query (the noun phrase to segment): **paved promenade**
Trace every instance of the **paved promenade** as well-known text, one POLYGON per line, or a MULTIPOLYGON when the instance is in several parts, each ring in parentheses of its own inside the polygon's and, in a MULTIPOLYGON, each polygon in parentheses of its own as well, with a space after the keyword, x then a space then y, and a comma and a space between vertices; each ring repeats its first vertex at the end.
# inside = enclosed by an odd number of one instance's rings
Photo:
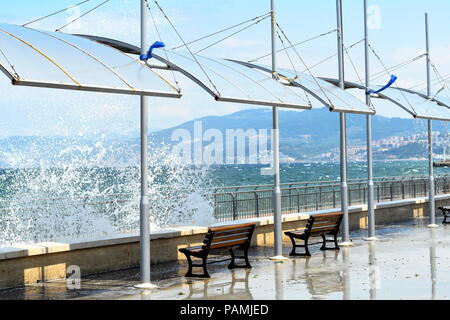
MULTIPOLYGON (((273 263, 266 258, 272 253, 272 248, 260 248, 251 250, 253 269, 228 271, 226 262, 210 266, 211 280, 184 279, 185 263, 171 263, 153 266, 154 282, 159 288, 151 292, 147 292, 134 288, 139 278, 139 269, 134 269, 82 278, 81 289, 69 290, 65 281, 34 285, 23 288, 0 291, 0 299, 203 299, 388 299, 450 299, 450 226, 433 230, 426 228, 426 219, 412 222, 381 228, 379 232, 379 241, 371 243, 362 240, 365 234, 361 232, 352 234, 354 248, 344 248, 338 252, 329 251, 324 253, 319 250, 319 246, 314 246, 312 257, 291 259, 282 263, 273 263)), ((285 243, 285 253, 288 255, 290 243, 285 243)))

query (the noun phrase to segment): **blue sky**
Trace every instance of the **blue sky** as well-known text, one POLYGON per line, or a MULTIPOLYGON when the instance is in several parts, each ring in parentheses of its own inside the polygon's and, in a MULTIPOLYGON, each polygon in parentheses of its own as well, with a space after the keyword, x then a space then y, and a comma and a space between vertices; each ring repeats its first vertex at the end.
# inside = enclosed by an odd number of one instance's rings
MULTIPOLYGON (((135 97, 118 96, 39 89, 12 88, 6 79, 0 78, 1 99, 0 136, 19 135, 84 135, 103 132, 126 134, 137 131, 139 123, 139 100, 135 97)), ((371 42, 387 66, 394 65, 424 52, 424 12, 430 13, 430 24, 432 59, 442 74, 450 74, 450 36, 447 25, 450 2, 441 0, 420 1, 416 0, 371 0, 368 5, 378 7, 381 13, 380 28, 370 30, 371 42)), ((242 21, 270 11, 270 1, 254 0, 159 0, 185 39, 190 40, 242 21)), ((111 37, 138 44, 139 34, 139 0, 112 0, 107 4, 63 31, 70 32, 80 32, 111 37)), ((335 0, 301 1, 277 0, 278 20, 294 43, 336 28, 335 0)), ((166 128, 201 116, 226 114, 248 107, 213 102, 202 90, 186 82, 184 98, 179 101, 151 98, 150 123, 152 128, 166 128)), ((208 50, 203 54, 249 60, 270 51, 270 22, 266 20, 256 26, 208 50)), ((0 16, 0 22, 21 24, 80 1, 44 0, 3 1, 0 16)), ((347 45, 363 39, 363 0, 344 0, 344 17, 345 41, 347 45)), ((298 47, 299 52, 307 64, 311 65, 336 52, 336 35, 332 34, 298 47)), ((49 30, 53 30, 102 1, 94 0, 80 7, 35 24, 34 27, 49 30)), ((425 82, 425 62, 423 59, 398 72, 400 85, 408 87, 425 82)), ((156 22, 164 40, 169 47, 179 44, 179 40, 159 13, 155 10, 156 22)), ((336 58, 312 70, 315 76, 337 76, 336 58)), ((361 44, 349 52, 360 75, 364 75, 363 48, 361 44)), ((376 102, 380 114, 390 116, 406 116, 391 104, 376 102)), ((152 23, 149 27, 148 42, 158 40, 152 23)), ((371 68, 375 73, 382 70, 378 61, 372 55, 371 68)), ((357 78, 347 59, 347 78, 353 80, 357 78)), ((280 66, 290 67, 284 54, 279 54, 280 66)), ((217 37, 192 47, 199 49, 214 41, 217 37)), ((382 83, 387 82, 387 76, 378 80, 382 83)))

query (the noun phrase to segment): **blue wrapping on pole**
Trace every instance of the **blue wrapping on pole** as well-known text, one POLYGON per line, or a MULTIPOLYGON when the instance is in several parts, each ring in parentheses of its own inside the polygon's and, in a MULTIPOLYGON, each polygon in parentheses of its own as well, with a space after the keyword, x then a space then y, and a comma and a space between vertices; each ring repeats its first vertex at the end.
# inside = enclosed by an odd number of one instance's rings
POLYGON ((153 57, 152 53, 154 49, 159 48, 164 48, 165 46, 164 42, 156 41, 150 47, 147 53, 148 54, 144 54, 140 55, 140 60, 143 61, 147 61, 147 60, 152 58, 153 57))
POLYGON ((392 86, 395 83, 398 78, 397 76, 393 75, 391 75, 391 78, 389 82, 385 86, 380 89, 376 91, 372 90, 368 90, 367 93, 370 94, 376 94, 381 92, 392 86))

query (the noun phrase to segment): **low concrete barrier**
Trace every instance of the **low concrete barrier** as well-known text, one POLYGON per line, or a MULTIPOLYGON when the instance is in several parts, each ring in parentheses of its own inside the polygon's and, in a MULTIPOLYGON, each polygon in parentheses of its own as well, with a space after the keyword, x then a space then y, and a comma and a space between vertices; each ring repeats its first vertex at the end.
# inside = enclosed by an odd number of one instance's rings
MULTIPOLYGON (((41 282, 66 278, 68 267, 73 266, 79 266, 82 276, 103 272, 125 269, 139 266, 139 237, 136 233, 131 235, 120 235, 87 241, 63 243, 44 243, 0 249, 0 289, 15 287, 41 282)), ((179 248, 201 244, 207 231, 206 227, 188 226, 157 231, 151 233, 152 263, 154 264, 185 259, 183 255, 178 252, 179 248)), ((376 207, 376 218, 377 224, 382 225, 415 219, 421 219, 428 215, 428 198, 418 198, 381 203, 376 207)), ((258 223, 252 241, 252 246, 273 246, 273 217, 244 220, 258 223)), ((288 214, 283 216, 283 231, 299 229, 304 226, 310 214, 338 212, 334 209, 312 212, 305 214, 288 214)), ((350 230, 367 228, 367 205, 350 207, 350 230)), ((450 195, 436 197, 437 206, 450 205, 450 195)), ((233 224, 229 222, 216 225, 233 224)), ((242 223, 242 219, 233 223, 242 223)))

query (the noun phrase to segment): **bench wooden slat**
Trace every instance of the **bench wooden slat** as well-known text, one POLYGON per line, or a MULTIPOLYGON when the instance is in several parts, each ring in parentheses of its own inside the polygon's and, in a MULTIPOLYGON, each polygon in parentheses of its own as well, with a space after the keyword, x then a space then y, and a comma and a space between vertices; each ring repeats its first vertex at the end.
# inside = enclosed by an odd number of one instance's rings
POLYGON ((241 233, 247 233, 252 232, 253 229, 251 228, 246 228, 244 229, 239 229, 231 231, 219 232, 211 232, 211 235, 214 235, 214 237, 229 236, 230 236, 241 233))
POLYGON ((224 241, 238 239, 243 238, 247 238, 249 234, 248 232, 244 233, 238 233, 230 235, 225 236, 213 237, 211 243, 222 242, 224 241))
POLYGON ((320 222, 318 223, 314 222, 314 226, 336 226, 338 222, 339 221, 332 221, 334 222, 327 221, 325 222, 320 222))
POLYGON ((247 228, 251 228, 255 226, 255 223, 247 223, 245 224, 234 225, 219 227, 213 227, 208 229, 212 231, 213 232, 218 232, 230 230, 234 230, 247 228))
POLYGON ((220 242, 212 244, 211 243, 210 249, 226 248, 228 247, 239 246, 246 243, 248 239, 249 238, 240 238, 242 239, 238 239, 231 241, 220 242))
POLYGON ((325 213, 323 214, 317 214, 312 216, 316 218, 329 217, 337 217, 342 216, 342 213, 325 213))

